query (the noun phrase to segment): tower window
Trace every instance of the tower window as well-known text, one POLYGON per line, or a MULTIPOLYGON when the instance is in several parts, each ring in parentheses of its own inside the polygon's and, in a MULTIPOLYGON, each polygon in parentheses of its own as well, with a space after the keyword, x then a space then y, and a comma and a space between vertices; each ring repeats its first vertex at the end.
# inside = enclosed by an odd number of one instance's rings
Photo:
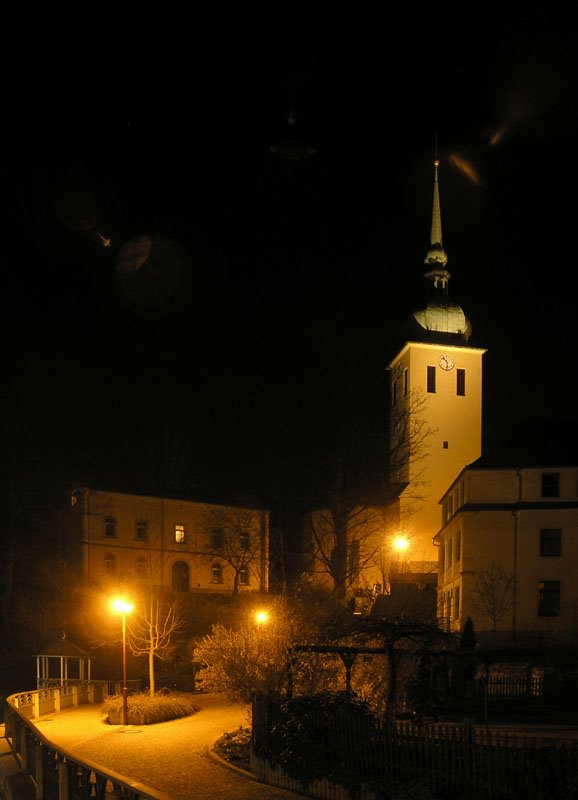
POLYGON ((427 393, 436 393, 436 370, 435 366, 427 366, 427 393))
POLYGON ((562 533, 561 529, 542 529, 540 532, 540 557, 554 557, 561 556, 561 539, 562 533))
POLYGON ((448 449, 449 447, 449 442, 444 440, 442 445, 443 449, 448 449))
POLYGON ((545 498, 555 498, 559 497, 560 481, 560 477, 559 473, 542 473, 541 480, 541 496, 545 498))
POLYGON ((465 388, 465 369, 458 368, 456 371, 456 392, 458 396, 465 396, 466 393, 465 388))

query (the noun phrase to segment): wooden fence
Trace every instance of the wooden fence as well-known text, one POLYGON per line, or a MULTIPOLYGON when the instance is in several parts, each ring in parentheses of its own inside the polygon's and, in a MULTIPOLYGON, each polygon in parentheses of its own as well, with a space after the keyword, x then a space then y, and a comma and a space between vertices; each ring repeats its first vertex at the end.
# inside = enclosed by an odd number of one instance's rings
MULTIPOLYGON (((352 796, 380 798, 393 785, 422 783, 439 797, 463 800, 565 800, 578 796, 578 741, 515 735, 476 727, 472 724, 417 724, 399 721, 393 726, 382 725, 372 720, 345 713, 341 710, 330 719, 321 714, 310 722, 310 729, 303 733, 304 752, 301 763, 307 761, 307 747, 315 751, 316 762, 327 769, 327 776, 337 783, 349 783, 352 796)), ((291 763, 284 755, 283 715, 278 705, 267 698, 255 698, 253 709, 253 749, 256 756, 274 763, 276 759, 291 770, 291 763)), ((305 781, 304 789, 311 793, 312 785, 305 781)), ((341 795, 324 794, 319 796, 329 797, 341 795)))

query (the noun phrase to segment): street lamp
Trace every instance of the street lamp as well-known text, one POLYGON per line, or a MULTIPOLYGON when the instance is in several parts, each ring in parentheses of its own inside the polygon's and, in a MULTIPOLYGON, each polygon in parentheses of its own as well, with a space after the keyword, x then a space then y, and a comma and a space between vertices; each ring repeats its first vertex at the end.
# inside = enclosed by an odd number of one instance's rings
POLYGON ((114 611, 122 615, 122 643, 123 665, 123 681, 122 694, 123 700, 122 723, 125 727, 128 723, 128 695, 126 661, 126 615, 132 612, 134 605, 123 598, 118 598, 112 601, 112 607, 114 611))

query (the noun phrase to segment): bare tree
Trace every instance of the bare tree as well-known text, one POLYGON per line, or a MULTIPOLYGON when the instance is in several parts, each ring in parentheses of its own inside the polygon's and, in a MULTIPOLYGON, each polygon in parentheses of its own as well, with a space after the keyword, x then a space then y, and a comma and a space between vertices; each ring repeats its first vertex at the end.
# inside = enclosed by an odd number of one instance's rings
POLYGON ((267 533, 264 520, 264 512, 250 508, 229 506, 220 508, 214 507, 209 510, 199 545, 199 555, 204 556, 209 560, 217 560, 226 564, 232 569, 233 575, 232 594, 237 596, 241 582, 249 582, 251 575, 259 581, 259 588, 263 586, 264 573, 267 569, 266 557, 267 553, 267 533))
MULTIPOLYGON (((382 450, 376 455, 374 441, 369 448, 355 425, 348 436, 320 467, 325 477, 325 492, 319 508, 310 515, 311 558, 314 572, 327 574, 332 586, 332 593, 338 604, 344 605, 348 590, 370 566, 382 568, 385 533, 399 524, 397 499, 401 490, 407 486, 407 476, 410 462, 417 463, 424 456, 431 430, 425 423, 421 414, 423 397, 416 395, 409 398, 398 414, 388 453, 386 442, 378 440, 382 450)), ((419 501, 419 482, 414 469, 412 482, 415 502, 419 501)))
POLYGON ((155 693, 155 659, 166 660, 173 654, 173 637, 183 629, 183 617, 177 602, 159 589, 152 586, 142 592, 137 602, 135 609, 127 619, 127 641, 133 655, 138 656, 147 656, 148 660, 149 684, 149 692, 152 697, 155 693))
POLYGON ((494 636, 496 633, 497 623, 513 608, 514 600, 514 574, 506 571, 496 562, 492 562, 491 566, 477 574, 474 589, 471 595, 471 606, 474 611, 490 619, 492 623, 494 636))

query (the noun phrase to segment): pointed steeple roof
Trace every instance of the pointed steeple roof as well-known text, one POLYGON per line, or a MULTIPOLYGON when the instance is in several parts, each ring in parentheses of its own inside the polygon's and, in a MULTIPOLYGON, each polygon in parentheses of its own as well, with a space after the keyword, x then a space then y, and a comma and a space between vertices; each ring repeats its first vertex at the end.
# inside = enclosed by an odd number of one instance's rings
POLYGON ((424 262, 427 268, 424 276, 427 286, 427 302, 417 307, 407 322, 405 334, 408 339, 433 342, 438 341, 457 344, 467 341, 471 335, 471 324, 459 305, 449 299, 448 290, 450 275, 446 268, 448 258, 442 243, 441 206, 440 202, 438 168, 440 163, 436 156, 434 163, 434 182, 430 245, 424 262))
POLYGON ((440 265, 444 268, 447 263, 448 259, 442 244, 442 234, 441 211, 439 193, 439 183, 438 174, 439 160, 436 158, 434 162, 434 179, 433 202, 430 241, 430 247, 424 261, 425 265, 440 265))

